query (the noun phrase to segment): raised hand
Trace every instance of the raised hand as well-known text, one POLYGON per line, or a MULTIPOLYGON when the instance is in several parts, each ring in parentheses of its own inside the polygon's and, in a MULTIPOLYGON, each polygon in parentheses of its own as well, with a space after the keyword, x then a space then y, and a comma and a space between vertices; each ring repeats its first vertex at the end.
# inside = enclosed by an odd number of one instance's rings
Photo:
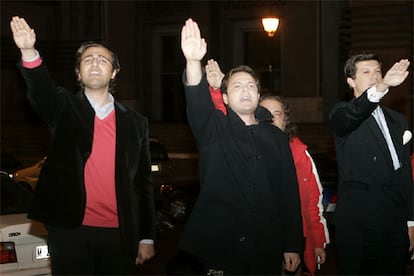
POLYGON ((201 36, 200 30, 197 23, 190 18, 185 23, 182 29, 181 36, 181 45, 182 51, 187 61, 199 61, 203 58, 207 51, 207 45, 205 41, 201 36))
POLYGON ((221 87, 221 83, 224 76, 224 75, 221 70, 218 63, 213 59, 209 59, 205 67, 206 75, 209 85, 215 89, 217 89, 221 87))
POLYGON ((29 25, 27 23, 24 18, 21 18, 17 16, 14 16, 11 21, 10 23, 11 31, 12 31, 14 40, 17 47, 22 50, 29 49, 34 49, 34 45, 36 41, 36 35, 33 29, 31 29, 29 25))
POLYGON ((410 62, 406 59, 401 59, 400 61, 395 63, 386 73, 383 79, 383 83, 388 86, 392 86, 392 87, 400 85, 407 77, 409 73, 407 69, 409 68, 410 62))

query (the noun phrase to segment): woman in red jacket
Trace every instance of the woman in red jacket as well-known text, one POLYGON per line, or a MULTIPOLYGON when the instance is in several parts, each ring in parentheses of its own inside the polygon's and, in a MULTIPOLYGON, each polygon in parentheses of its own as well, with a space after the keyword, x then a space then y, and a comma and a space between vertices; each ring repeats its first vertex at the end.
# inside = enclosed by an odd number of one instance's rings
MULTIPOLYGON (((330 241, 326 221, 323 216, 322 195, 322 188, 318 173, 314 163, 310 155, 307 150, 307 146, 295 135, 296 131, 296 126, 291 122, 290 115, 290 111, 285 101, 279 96, 268 95, 261 97, 260 104, 271 112, 273 117, 272 124, 279 128, 289 135, 291 150, 295 164, 301 202, 301 208, 303 224, 303 230, 306 241, 304 255, 304 261, 306 268, 302 268, 302 274, 306 273, 314 276, 318 264, 323 264, 326 260, 326 254, 325 247, 330 241)), ((207 79, 210 85, 210 91, 215 107, 227 115, 227 111, 221 96, 220 85, 224 75, 221 71, 217 62, 213 60, 209 60, 206 66, 206 71, 207 79)))

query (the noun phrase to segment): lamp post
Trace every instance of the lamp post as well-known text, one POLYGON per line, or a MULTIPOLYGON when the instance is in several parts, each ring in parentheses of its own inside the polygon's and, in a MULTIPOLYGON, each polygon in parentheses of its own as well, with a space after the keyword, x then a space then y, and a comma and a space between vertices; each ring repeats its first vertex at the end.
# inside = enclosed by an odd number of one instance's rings
MULTIPOLYGON (((264 29, 267 33, 269 37, 273 37, 278 27, 279 23, 279 19, 275 17, 265 17, 263 18, 262 19, 262 24, 264 29)), ((270 64, 268 65, 269 81, 269 87, 270 93, 273 93, 273 73, 272 62, 272 58, 270 58, 270 64)))

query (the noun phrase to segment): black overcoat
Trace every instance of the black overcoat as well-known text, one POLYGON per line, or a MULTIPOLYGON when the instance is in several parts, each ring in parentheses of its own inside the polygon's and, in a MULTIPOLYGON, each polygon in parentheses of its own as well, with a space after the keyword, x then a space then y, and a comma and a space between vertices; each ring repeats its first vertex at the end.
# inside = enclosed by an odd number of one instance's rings
POLYGON ((259 107, 255 116, 260 122, 256 125, 248 126, 229 108, 227 116, 214 108, 204 75, 199 85, 193 86, 185 86, 188 120, 197 141, 200 157, 200 172, 201 190, 197 201, 184 230, 180 244, 181 248, 192 253, 206 261, 221 265, 234 273, 243 274, 281 274, 282 252, 303 252, 303 238, 298 187, 293 159, 291 154, 287 135, 269 123, 271 115, 266 109, 259 107))

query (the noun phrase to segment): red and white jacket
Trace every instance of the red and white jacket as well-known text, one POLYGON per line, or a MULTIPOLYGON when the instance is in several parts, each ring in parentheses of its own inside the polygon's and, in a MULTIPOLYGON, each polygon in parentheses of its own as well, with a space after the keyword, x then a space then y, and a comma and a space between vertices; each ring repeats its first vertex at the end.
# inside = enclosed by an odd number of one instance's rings
POLYGON ((325 248, 325 245, 330 243, 326 220, 323 216, 322 193, 322 187, 316 167, 310 155, 307 150, 307 146, 297 137, 292 137, 290 141, 290 146, 294 161, 296 170, 300 196, 303 225, 303 231, 306 241, 304 255, 304 261, 307 268, 313 274, 315 273, 317 264, 317 258, 315 252, 315 248, 325 248))

